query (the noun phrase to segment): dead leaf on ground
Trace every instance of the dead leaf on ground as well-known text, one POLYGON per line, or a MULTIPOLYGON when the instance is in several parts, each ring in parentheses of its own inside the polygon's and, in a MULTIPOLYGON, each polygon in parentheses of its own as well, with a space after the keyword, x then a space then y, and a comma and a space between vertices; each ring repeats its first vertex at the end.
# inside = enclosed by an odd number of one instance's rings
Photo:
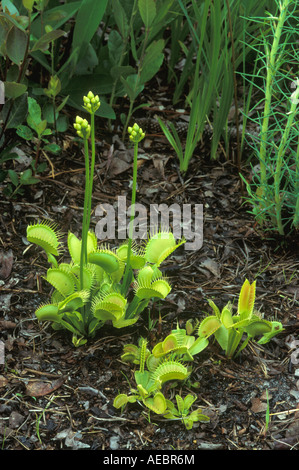
POLYGON ((26 388, 26 394, 30 396, 38 397, 46 395, 51 393, 56 390, 64 383, 66 377, 62 377, 58 379, 51 382, 39 381, 33 381, 29 382, 26 388))
POLYGON ((214 276, 219 277, 220 277, 220 269, 218 263, 213 260, 209 258, 208 258, 202 262, 200 266, 201 266, 209 270, 214 276))
POLYGON ((13 264, 13 253, 11 249, 6 252, 5 253, 2 249, 0 252, 0 279, 3 280, 7 278, 8 278, 11 273, 12 268, 13 264))
POLYGON ((253 411, 255 413, 265 412, 266 411, 268 406, 266 402, 262 402, 259 398, 254 398, 251 400, 252 404, 251 411, 253 411))
POLYGON ((6 379, 7 378, 1 375, 0 378, 0 388, 4 387, 8 384, 8 380, 6 379))

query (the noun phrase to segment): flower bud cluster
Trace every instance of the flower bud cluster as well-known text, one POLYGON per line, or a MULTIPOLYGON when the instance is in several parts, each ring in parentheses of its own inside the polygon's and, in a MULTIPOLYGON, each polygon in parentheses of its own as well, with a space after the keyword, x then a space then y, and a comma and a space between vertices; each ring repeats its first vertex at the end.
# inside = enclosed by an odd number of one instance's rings
POLYGON ((90 125, 89 125, 87 120, 80 117, 81 116, 76 116, 76 119, 74 125, 73 125, 76 130, 78 135, 84 139, 88 139, 90 134, 90 125))
POLYGON ((145 134, 141 128, 136 123, 132 126, 134 127, 128 127, 128 133, 130 134, 129 139, 133 142, 137 143, 141 141, 145 136, 145 134))
POLYGON ((98 95, 95 96, 90 90, 88 94, 88 95, 83 97, 83 101, 84 103, 83 107, 91 114, 94 114, 100 106, 100 101, 98 95))

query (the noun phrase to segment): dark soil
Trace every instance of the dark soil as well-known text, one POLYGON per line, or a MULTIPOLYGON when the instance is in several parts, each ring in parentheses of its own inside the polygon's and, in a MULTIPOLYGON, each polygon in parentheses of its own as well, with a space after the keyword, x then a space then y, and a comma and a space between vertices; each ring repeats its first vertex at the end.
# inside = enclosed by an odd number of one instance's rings
MULTIPOLYGON (((94 339, 78 349, 72 345, 70 333, 55 332, 49 324, 38 324, 34 314, 38 304, 48 301, 50 290, 43 277, 48 266, 47 259, 37 247, 29 246, 26 237, 26 226, 36 220, 52 219, 66 233, 70 230, 80 236, 83 207, 84 167, 82 148, 71 132, 64 137, 62 154, 52 159, 53 168, 43 174, 39 185, 26 187, 24 195, 11 199, 1 197, 0 265, 0 333, 5 346, 5 364, 0 366, 0 448, 9 450, 24 449, 32 450, 79 449, 102 450, 188 450, 209 449, 251 450, 298 449, 299 423, 299 371, 296 350, 299 321, 298 238, 280 239, 274 234, 268 235, 257 227, 244 201, 237 168, 230 160, 220 156, 219 161, 209 162, 209 139, 198 146, 186 177, 182 178, 177 169, 178 161, 161 134, 149 134, 140 146, 138 177, 138 201, 148 207, 152 203, 204 204, 204 234, 202 247, 196 251, 186 251, 183 246, 165 262, 165 270, 172 283, 172 292, 160 306, 162 322, 149 329, 149 317, 155 322, 160 316, 156 307, 145 311, 137 323, 131 327, 117 331, 107 324, 94 339), (118 393, 129 391, 134 368, 120 360, 124 343, 137 343, 139 336, 147 337, 150 348, 170 333, 177 323, 183 328, 188 319, 202 319, 210 310, 206 299, 212 299, 220 307, 236 299, 245 278, 257 281, 256 308, 269 319, 276 319, 284 324, 284 331, 263 347, 251 341, 238 360, 227 360, 213 340, 204 352, 195 356, 190 383, 167 390, 168 394, 193 392, 198 395, 197 403, 210 418, 210 423, 196 423, 189 432, 180 421, 165 420, 136 404, 127 406, 123 413, 113 407, 113 400, 118 393), (266 418, 268 392, 270 423, 266 418), (199 389, 191 385, 200 382, 199 389)), ((132 154, 121 143, 117 128, 109 134, 105 123, 98 120, 97 162, 93 196, 93 208, 102 203, 116 204, 118 196, 127 196, 127 207, 130 203, 132 169, 132 154)), ((23 148, 26 154, 34 156, 34 148, 23 148)), ((93 213, 92 228, 98 220, 93 213)))

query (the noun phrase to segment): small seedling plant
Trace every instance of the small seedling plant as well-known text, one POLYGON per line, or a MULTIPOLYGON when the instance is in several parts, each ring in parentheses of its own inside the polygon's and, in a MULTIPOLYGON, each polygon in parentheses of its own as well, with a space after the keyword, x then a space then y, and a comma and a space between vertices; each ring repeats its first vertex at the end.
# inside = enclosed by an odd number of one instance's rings
POLYGON ((124 345, 124 351, 121 357, 123 361, 139 365, 139 370, 135 370, 134 375, 136 384, 136 388, 131 388, 129 395, 122 393, 117 396, 114 401, 114 407, 123 410, 128 403, 134 403, 138 402, 142 404, 151 411, 168 419, 174 420, 181 420, 187 429, 192 429, 194 422, 202 421, 209 421, 209 418, 203 414, 201 408, 191 411, 191 407, 195 401, 197 397, 193 395, 189 394, 183 399, 180 395, 176 394, 176 407, 171 400, 166 399, 163 389, 165 383, 171 381, 186 381, 191 374, 192 368, 184 364, 194 360, 193 356, 203 350, 209 344, 206 338, 197 338, 187 335, 185 329, 181 329, 178 327, 169 334, 163 342, 157 343, 151 353, 147 347, 147 340, 140 338, 138 346, 131 344, 124 345))
MULTIPOLYGON (((73 232, 68 232, 67 243, 70 261, 57 262, 62 252, 61 235, 56 225, 47 221, 27 226, 27 240, 45 249, 51 267, 47 271, 45 279, 54 289, 50 302, 42 305, 35 311, 38 321, 50 321, 54 329, 66 329, 72 332, 72 341, 75 346, 79 346, 95 335, 96 331, 109 321, 118 329, 130 325, 137 321, 141 312, 146 308, 151 299, 159 298, 163 299, 171 292, 171 287, 167 279, 160 270, 161 263, 175 250, 184 243, 184 239, 177 242, 171 232, 161 230, 153 233, 142 247, 138 247, 132 239, 133 223, 130 223, 129 240, 116 249, 111 249, 107 244, 98 248, 98 241, 94 232, 90 230, 90 219, 93 181, 95 162, 95 132, 94 115, 100 104, 99 97, 90 92, 83 99, 83 107, 90 115, 90 122, 77 115, 74 126, 79 136, 83 139, 85 159, 85 191, 81 241, 73 232), (89 137, 91 141, 91 159, 89 148, 89 137)), ((132 211, 130 221, 134 222, 136 191, 138 145, 146 133, 136 124, 128 129, 131 141, 134 145, 134 160, 132 194, 132 211)))
POLYGON ((208 304, 212 307, 214 314, 203 319, 198 328, 198 336, 204 338, 208 338, 213 334, 228 359, 238 356, 242 350, 246 347, 250 339, 260 336, 262 337, 257 341, 260 344, 265 344, 284 329, 279 321, 268 321, 264 319, 256 312, 254 312, 254 307, 256 287, 256 280, 252 284, 246 279, 239 294, 237 315, 233 315, 233 306, 229 303, 223 308, 221 312, 211 299, 208 304), (247 337, 241 342, 245 334, 247 337))

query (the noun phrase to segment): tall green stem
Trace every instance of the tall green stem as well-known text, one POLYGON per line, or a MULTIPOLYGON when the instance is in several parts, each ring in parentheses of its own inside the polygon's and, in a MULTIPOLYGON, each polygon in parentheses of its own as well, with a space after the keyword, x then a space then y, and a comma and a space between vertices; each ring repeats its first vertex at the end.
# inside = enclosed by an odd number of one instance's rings
POLYGON ((140 127, 136 124, 132 127, 127 128, 130 135, 130 140, 134 142, 134 150, 133 173, 132 195, 131 202, 131 213, 129 227, 129 235, 128 242, 127 257, 126 266, 122 288, 122 293, 123 295, 127 293, 131 279, 130 275, 131 267, 130 262, 132 242, 133 232, 133 224, 135 216, 135 203, 136 199, 137 179, 137 170, 138 148, 138 143, 143 139, 145 135, 140 127))
POLYGON ((278 231, 282 235, 284 234, 284 230, 281 217, 281 213, 282 201, 280 191, 281 171, 286 150, 288 139, 296 114, 297 105, 299 100, 299 84, 296 90, 293 95, 291 108, 288 114, 288 118, 285 129, 282 136, 277 152, 276 165, 274 177, 274 191, 275 197, 276 215, 278 231))
POLYGON ((85 168, 85 184, 84 207, 83 213, 82 232, 81 250, 80 259, 80 285, 81 291, 83 288, 83 268, 87 261, 87 235, 89 226, 88 221, 89 192, 90 181, 89 162, 89 155, 88 140, 86 137, 84 140, 85 168))
POLYGON ((293 224, 296 229, 299 228, 299 132, 298 135, 298 140, 296 156, 296 174, 295 172, 296 180, 295 186, 296 188, 296 194, 297 194, 296 198, 295 215, 294 219, 293 224))
POLYGON ((287 13, 287 8, 292 0, 285 0, 280 6, 281 9, 275 31, 271 52, 265 44, 267 60, 267 66, 266 85, 263 118, 261 133, 261 141, 259 154, 260 158, 261 191, 263 196, 265 186, 267 181, 266 172, 267 165, 268 139, 268 134, 269 122, 271 111, 271 99, 273 91, 273 83, 275 78, 277 66, 278 65, 277 54, 281 36, 287 13))
POLYGON ((129 276, 130 268, 130 260, 132 243, 133 231, 133 224, 135 216, 136 189, 137 187, 137 169, 138 147, 138 142, 134 142, 134 152, 133 175, 132 195, 131 202, 131 213, 129 227, 129 232, 128 245, 127 256, 126 267, 124 276, 123 289, 123 295, 127 292, 129 286, 130 280, 129 276))

